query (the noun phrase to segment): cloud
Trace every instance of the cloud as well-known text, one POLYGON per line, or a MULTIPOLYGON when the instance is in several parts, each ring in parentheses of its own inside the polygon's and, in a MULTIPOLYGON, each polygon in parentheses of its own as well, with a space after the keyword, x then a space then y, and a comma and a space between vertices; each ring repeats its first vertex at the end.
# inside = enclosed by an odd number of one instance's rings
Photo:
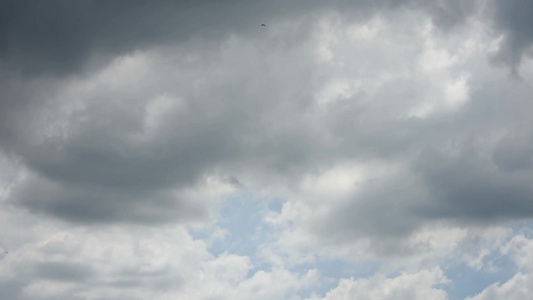
MULTIPOLYGON (((42 212, 75 222, 163 222, 210 216, 210 208, 234 189, 226 178, 236 178, 241 184, 238 188, 265 189, 280 196, 301 198, 293 188, 310 176, 320 176, 334 165, 370 160, 397 167, 374 177, 371 183, 362 179, 358 188, 342 196, 322 217, 330 219, 321 230, 332 232, 349 231, 356 235, 407 235, 428 218, 465 218, 500 219, 525 217, 530 214, 523 199, 528 196, 527 175, 514 176, 497 173, 490 176, 486 164, 473 154, 464 153, 464 158, 446 158, 433 150, 462 139, 465 132, 482 136, 490 135, 495 125, 477 116, 477 111, 489 105, 475 88, 485 85, 483 49, 493 39, 479 33, 478 23, 466 23, 452 36, 441 36, 434 16, 457 10, 465 11, 465 21, 473 8, 446 1, 439 9, 420 3, 421 10, 393 10, 360 4, 396 18, 393 23, 380 15, 370 16, 368 24, 350 20, 338 12, 332 12, 316 21, 302 11, 303 18, 292 20, 281 19, 258 37, 240 31, 217 39, 191 41, 163 46, 157 43, 117 57, 104 67, 70 79, 31 79, 22 94, 15 91, 25 80, 10 78, 6 94, 17 100, 7 101, 2 142, 6 151, 18 157, 29 175, 12 189, 11 200, 37 212, 42 212), (492 197, 511 190, 517 206, 499 207, 497 197, 481 210, 471 204, 480 202, 471 194, 480 187, 461 187, 461 182, 452 182, 465 164, 463 160, 469 162, 472 179, 479 186, 490 183, 492 197), (378 222, 374 216, 384 212, 388 213, 387 222, 378 222), (479 123, 486 127, 486 131, 476 132, 479 123), (449 125, 454 118, 462 125, 449 125), (449 211, 448 203, 458 211, 449 211), (353 60, 354 55, 366 60, 353 60)), ((147 8, 146 15, 172 8, 175 4, 161 2, 147 8)), ((505 168, 505 145, 501 140, 494 161, 505 168)), ((498 121, 508 117, 503 110, 494 115, 498 121)), ((202 3, 190 10, 203 12, 202 3)), ((137 12, 136 5, 127 15, 137 12)))
POLYGON ((177 219, 186 220, 204 219, 210 213, 206 208, 207 203, 216 203, 213 199, 224 193, 225 186, 212 182, 187 191, 177 191, 169 190, 148 192, 136 189, 129 191, 102 188, 98 193, 91 189, 80 187, 69 187, 39 178, 27 178, 10 192, 10 200, 15 204, 21 204, 34 211, 55 215, 72 222, 84 223, 101 222, 106 223, 111 222, 130 221, 140 223, 162 223, 177 219), (108 199, 114 199, 111 203, 108 199))
POLYGON ((183 298, 192 299, 211 299, 215 297, 222 299, 246 298, 255 295, 260 299, 281 299, 313 284, 317 279, 316 271, 312 270, 302 274, 294 273, 285 269, 258 270, 253 266, 249 257, 226 253, 214 256, 208 252, 207 244, 200 240, 194 240, 183 227, 170 226, 154 228, 134 226, 126 227, 84 228, 80 227, 67 230, 58 229, 55 223, 56 228, 50 232, 48 236, 44 235, 11 251, 1 262, 0 282, 12 285, 9 289, 3 290, 7 299, 90 299, 101 297, 116 299, 142 299, 147 296, 157 299, 183 298))
POLYGON ((533 273, 531 272, 533 267, 533 241, 522 234, 518 234, 512 238, 509 242, 501 247, 501 252, 505 255, 510 256, 518 266, 519 270, 514 276, 507 281, 502 283, 498 282, 489 286, 476 296, 467 298, 469 300, 507 299, 523 299, 531 293, 531 288, 533 281, 533 273))
POLYGON ((323 248, 361 244, 359 249, 366 249, 368 242, 372 245, 370 252, 391 255, 410 253, 414 248, 401 242, 411 237, 430 224, 448 224, 444 226, 485 226, 500 225, 510 220, 528 219, 532 213, 529 203, 531 171, 527 164, 514 163, 520 166, 518 170, 509 167, 505 157, 527 161, 527 156, 522 157, 504 153, 509 150, 527 153, 529 130, 523 126, 531 107, 527 98, 529 87, 522 85, 518 87, 505 79, 505 75, 489 66, 481 54, 493 38, 479 34, 479 27, 474 24, 463 32, 463 40, 458 33, 451 39, 429 34, 434 29, 427 23, 415 27, 395 25, 394 32, 406 32, 406 36, 394 35, 403 42, 414 34, 426 42, 411 46, 418 51, 412 55, 399 44, 397 50, 394 37, 387 38, 388 46, 383 52, 371 35, 387 36, 390 24, 380 19, 363 26, 346 27, 332 22, 320 28, 328 33, 327 43, 322 43, 320 50, 328 49, 332 57, 327 59, 334 65, 334 58, 345 63, 338 67, 344 72, 334 74, 343 80, 336 79, 318 94, 317 115, 325 119, 326 135, 338 151, 337 160, 331 160, 305 175, 284 196, 287 200, 280 214, 270 218, 271 223, 285 230, 279 241, 289 248, 294 244, 323 248), (376 56, 387 62, 388 53, 404 53, 406 58, 393 65, 372 62, 373 72, 365 75, 363 84, 348 69, 356 73, 365 67, 344 58, 345 53, 353 55, 364 48, 365 43, 370 43, 376 56), (465 99, 450 106, 445 92, 460 78, 466 67, 469 71, 469 78, 465 85, 465 99), (404 61, 408 65, 414 63, 421 67, 404 82, 400 76, 404 61), (411 114, 413 109, 429 103, 434 106, 421 113, 411 114), (349 41, 341 44, 334 41, 349 40, 349 35, 354 35, 358 43, 352 46, 349 41), (448 61, 430 57, 439 51, 448 61), (455 50, 439 45, 457 44, 455 50), (403 99, 405 90, 418 92, 409 95, 403 99), (390 99, 399 100, 400 105, 390 99))
POLYGON ((338 286, 330 291, 322 298, 308 298, 310 299, 335 300, 364 298, 365 299, 436 299, 443 300, 448 299, 445 291, 436 287, 438 285, 446 284, 448 280, 439 268, 433 270, 426 270, 411 274, 406 273, 392 278, 387 278, 384 274, 379 274, 366 279, 345 279, 341 280, 338 286))
POLYGON ((533 41, 533 23, 528 16, 533 12, 533 6, 530 1, 524 0, 517 0, 509 1, 493 0, 494 21, 495 27, 502 33, 502 39, 498 50, 493 59, 497 62, 509 65, 516 75, 525 55, 528 56, 528 52, 533 41))
POLYGON ((272 1, 268 3, 244 3, 240 1, 232 1, 219 4, 206 1, 189 2, 185 1, 158 1, 148 4, 140 2, 123 1, 111 3, 86 1, 72 3, 57 1, 44 4, 21 1, 5 1, 2 5, 3 16, 0 37, 3 46, 0 50, 4 67, 25 77, 44 75, 62 76, 79 72, 88 66, 99 68, 117 56, 122 56, 136 50, 144 50, 156 45, 172 45, 186 42, 196 38, 221 40, 234 33, 248 35, 256 34, 264 29, 257 27, 263 22, 276 22, 283 18, 296 18, 303 15, 335 10, 360 18, 366 15, 405 8, 423 11, 430 15, 434 24, 446 30, 460 26, 477 14, 485 7, 490 7, 492 13, 487 16, 494 24, 494 28, 504 35, 504 40, 494 60, 510 65, 514 70, 518 67, 531 42, 528 17, 531 6, 527 0, 505 1, 493 0, 468 2, 453 0, 435 2, 422 0, 384 1, 336 1, 325 4, 320 1, 295 1, 288 3, 281 1, 272 1))
POLYGON ((469 294, 480 298, 507 294, 530 281, 529 239, 510 235, 509 223, 531 219, 532 140, 531 65, 526 62, 531 43, 530 22, 524 19, 531 6, 523 1, 404 0, 400 1, 297 1, 264 3, 188 1, 39 3, 4 1, 0 6, 0 221, 0 248, 10 252, 0 257, 0 292, 7 299, 96 299, 101 298, 210 299, 214 298, 303 299, 385 298, 390 297, 447 299, 447 281, 454 284, 449 265, 458 264, 474 273, 499 272, 494 256, 515 260, 519 273, 469 294), (319 267, 332 261, 344 264, 375 264, 368 278, 332 271, 323 275, 319 267), (522 81, 513 80, 490 62, 499 62, 521 76, 522 81))
POLYGON ((529 287, 533 283, 533 279, 531 275, 527 275, 520 273, 518 273, 510 280, 502 284, 494 284, 487 288, 480 294, 476 296, 471 298, 466 298, 469 300, 478 300, 501 299, 503 298, 508 299, 523 299, 528 296, 530 292, 529 287))
POLYGON ((158 1, 148 4, 136 1, 116 1, 112 3, 85 1, 70 3, 63 1, 54 1, 46 4, 23 1, 7 1, 2 4, 3 15, 0 36, 3 46, 0 50, 0 54, 5 61, 4 66, 25 77, 47 74, 60 76, 78 72, 88 64, 102 65, 114 57, 123 55, 135 50, 141 50, 157 45, 182 43, 195 38, 222 39, 232 33, 247 34, 258 34, 263 28, 257 27, 263 22, 276 22, 282 18, 296 17, 307 14, 312 14, 318 11, 341 10, 362 17, 367 12, 373 13, 385 10, 407 7, 425 10, 431 14, 436 24, 447 27, 460 23, 475 10, 476 5, 454 0, 442 1, 436 4, 432 1, 379 1, 337 1, 325 4, 320 1, 294 1, 290 3, 282 1, 272 1, 268 3, 247 3, 240 1, 230 1, 223 4, 206 1, 197 1, 193 3, 185 1, 158 1))
POLYGON ((112 3, 88 1, 73 3, 58 1, 47 3, 33 3, 25 1, 7 1, 2 4, 4 14, 1 38, 3 46, 0 53, 7 61, 6 66, 24 76, 32 76, 44 74, 65 75, 80 71, 85 65, 93 60, 106 62, 115 57, 123 55, 135 50, 142 50, 158 44, 179 43, 194 37, 199 33, 205 38, 215 38, 220 35, 226 36, 228 31, 233 31, 259 24, 263 21, 268 10, 262 10, 260 5, 243 5, 237 1, 229 2, 223 5, 206 1, 190 3, 185 1, 158 1, 149 4, 136 1, 132 2, 126 1, 112 3), (249 14, 254 13, 258 19, 254 20, 244 14, 234 14, 235 10, 239 7, 246 10, 249 14))

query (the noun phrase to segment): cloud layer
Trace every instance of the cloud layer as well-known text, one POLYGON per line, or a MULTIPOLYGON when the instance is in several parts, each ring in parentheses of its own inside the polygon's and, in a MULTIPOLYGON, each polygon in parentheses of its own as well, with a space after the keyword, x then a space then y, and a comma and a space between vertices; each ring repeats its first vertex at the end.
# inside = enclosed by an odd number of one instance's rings
POLYGON ((210 299, 214 298, 307 299, 389 298, 485 299, 522 297, 531 279, 529 221, 533 215, 532 164, 531 84, 532 4, 522 0, 436 1, 271 1, 267 3, 191 1, 46 2, 4 1, 0 6, 0 198, 5 220, 0 235, 1 259, 0 292, 5 299, 133 299, 210 299), (462 268, 481 274, 499 274, 483 289, 459 292, 455 271, 462 268), (352 268, 351 274, 325 275, 337 260, 352 268))

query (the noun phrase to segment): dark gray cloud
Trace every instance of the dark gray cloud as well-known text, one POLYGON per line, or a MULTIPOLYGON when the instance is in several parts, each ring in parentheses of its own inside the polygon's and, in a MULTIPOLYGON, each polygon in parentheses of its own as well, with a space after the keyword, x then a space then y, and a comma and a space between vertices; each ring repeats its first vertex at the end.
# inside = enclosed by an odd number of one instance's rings
POLYGON ((436 202, 429 203, 432 207, 426 210, 422 209, 427 216, 434 217, 442 217, 461 220, 488 222, 502 220, 529 218, 533 213, 533 205, 531 201, 532 189, 530 183, 533 175, 530 170, 522 173, 495 172, 487 162, 471 151, 467 150, 460 157, 451 159, 431 151, 420 157, 418 162, 420 175, 431 192, 431 199, 436 202))
MULTIPOLYGON (((439 29, 451 30, 475 14, 479 5, 451 1, 371 1, 323 3, 319 1, 251 3, 239 1, 220 3, 207 1, 105 2, 101 1, 32 3, 23 1, 2 3, 7 18, 2 21, 0 54, 4 59, 0 121, 0 146, 27 167, 30 175, 13 190, 10 200, 38 212, 43 212, 71 221, 86 222, 160 222, 208 215, 209 201, 197 195, 192 197, 190 190, 205 188, 208 177, 235 178, 243 189, 248 182, 296 184, 304 175, 346 159, 364 160, 409 161, 413 153, 426 146, 435 146, 439 139, 452 139, 464 130, 476 134, 477 126, 491 126, 509 116, 500 113, 489 124, 476 114, 476 109, 467 112, 456 126, 449 126, 450 119, 395 118, 426 91, 424 78, 387 81, 376 91, 358 93, 328 106, 326 112, 316 108, 315 98, 331 75, 320 66, 310 49, 318 27, 317 12, 337 12, 354 23, 366 21, 377 13, 393 17, 409 9, 427 13, 439 29), (288 31, 274 38, 268 34, 281 28, 288 31), (262 29, 260 23, 270 23, 262 29)), ((517 158, 513 151, 527 152, 502 141, 493 155, 494 161, 502 170, 516 169, 528 157, 517 158)), ((498 2, 496 6, 496 26, 510 37, 520 26, 509 21, 513 12, 498 2)), ((386 65, 394 63, 397 58, 385 62, 371 57, 375 49, 369 49, 366 60, 376 65, 371 68, 364 64, 354 66, 361 78, 372 72, 387 72, 386 65)), ((385 195, 368 189, 368 199, 360 210, 376 213, 389 205, 385 195)), ((402 196, 399 202, 408 203, 409 193, 401 182, 390 181, 384 185, 397 186, 382 190, 402 196)), ((370 218, 365 228, 407 232, 418 223, 377 227, 370 218)), ((413 58, 424 44, 412 44, 413 58)), ((488 104, 475 100, 472 104, 486 110, 488 104)), ((419 169, 430 178, 434 168, 419 169)))
POLYGON ((493 58, 495 61, 509 65, 514 73, 517 73, 524 56, 527 55, 530 48, 533 42, 533 22, 530 16, 533 14, 533 2, 526 0, 513 0, 509 1, 501 0, 494 0, 494 21, 495 27, 503 32, 503 40, 497 53, 493 58))
POLYGON ((22 280, 18 279, 12 279, 10 280, 2 280, 0 283, 0 295, 2 299, 11 300, 21 299, 22 294, 21 296, 22 289, 28 284, 22 280))
MULTIPOLYGON (((274 22, 288 16, 296 17, 319 11, 342 11, 358 18, 381 11, 406 7, 429 13, 436 25, 448 29, 462 23, 475 13, 485 2, 452 0, 442 1, 407 0, 359 1, 333 1, 326 4, 321 1, 270 1, 266 3, 252 3, 236 0, 222 3, 215 1, 155 1, 148 3, 141 1, 79 1, 73 2, 58 0, 45 3, 9 0, 1 2, 2 20, 0 24, 0 56, 2 60, 2 68, 23 76, 53 75, 58 76, 79 72, 86 66, 100 67, 118 55, 159 45, 177 44, 195 38, 222 39, 233 33, 246 34, 255 34, 263 30, 257 24, 274 22)), ((494 26, 505 34, 505 39, 495 59, 516 68, 531 43, 531 23, 528 18, 533 8, 528 0, 499 1, 488 1, 494 11, 494 26)))
POLYGON ((415 0, 413 1, 409 1, 409 5, 416 9, 420 8, 430 14, 435 25, 446 30, 450 30, 466 21, 470 17, 479 9, 479 1, 458 1, 454 0, 436 1, 419 1, 415 0))
POLYGON ((102 58, 107 61, 117 55, 148 47, 154 44, 183 41, 196 32, 226 33, 226 26, 238 26, 238 21, 232 24, 227 9, 234 8, 235 1, 226 6, 215 2, 201 1, 157 1, 153 3, 138 1, 82 1, 72 2, 59 0, 46 3, 37 3, 29 1, 3 1, 3 22, 1 38, 2 44, 1 53, 6 62, 7 68, 18 71, 23 75, 32 76, 50 73, 54 75, 62 75, 77 71, 90 60, 102 58))
MULTIPOLYGON (((297 112, 306 95, 302 94, 294 103, 286 102, 299 88, 276 78, 273 72, 260 73, 253 80, 246 75, 264 68, 287 68, 278 63, 267 66, 268 61, 253 62, 260 55, 267 55, 266 49, 249 57, 222 57, 210 50, 199 52, 207 57, 192 63, 174 61, 170 69, 165 58, 154 66, 150 66, 147 74, 142 68, 134 79, 143 82, 135 87, 120 88, 94 77, 97 86, 89 91, 75 90, 75 97, 80 99, 83 107, 65 113, 55 108, 70 106, 72 99, 61 90, 69 87, 60 85, 44 104, 36 104, 32 109, 20 110, 14 105, 14 111, 23 113, 24 117, 16 116, 5 126, 16 124, 13 133, 4 139, 6 149, 17 154, 37 174, 14 190, 11 200, 22 203, 36 211, 43 211, 71 220, 86 222, 90 220, 100 221, 125 220, 165 221, 188 216, 205 215, 205 203, 185 191, 203 184, 206 172, 216 174, 220 168, 239 162, 257 164, 253 169, 262 167, 281 172, 291 168, 293 158, 305 162, 307 158, 298 156, 312 137, 301 136, 301 120, 293 130, 273 130, 270 138, 267 133, 273 124, 284 129, 290 115, 297 112), (204 85, 201 90, 190 89, 190 85, 203 81, 204 85), (176 78, 174 67, 183 69, 183 77, 176 78), (276 120, 283 108, 286 120, 276 120), (239 60, 244 58, 248 62, 237 68, 239 60), (267 94, 277 89, 279 98, 267 94)), ((304 75, 300 69, 290 71, 300 80, 306 81, 312 75, 304 75)), ((38 84, 30 95, 37 98, 42 87, 38 84)), ((190 49, 174 49, 190 56, 190 49)), ((232 176, 236 174, 224 174, 227 170, 222 169, 221 176, 232 176)), ((174 54, 169 59, 182 58, 174 54)))
POLYGON ((48 280, 55 280, 67 282, 70 281, 85 281, 89 279, 94 273, 90 266, 85 266, 81 264, 70 263, 60 262, 46 262, 35 265, 33 271, 36 277, 41 278, 48 280))
POLYGON ((87 187, 78 185, 70 186, 66 183, 56 183, 40 178, 29 179, 23 184, 14 189, 11 196, 12 203, 20 203, 33 211, 47 213, 72 222, 81 223, 89 223, 98 222, 107 223, 125 221, 140 223, 159 223, 172 221, 177 219, 190 220, 205 218, 209 213, 206 209, 206 199, 196 198, 192 195, 171 193, 173 192, 165 189, 161 191, 132 186, 127 190, 117 188, 95 185, 87 187))
POLYGON ((531 138, 524 136, 512 136, 512 135, 503 139, 495 147, 493 155, 493 161, 501 171, 518 171, 531 169, 532 165, 532 145, 531 138))
POLYGON ((491 80, 472 84, 480 86, 471 93, 471 99, 457 119, 456 117, 450 128, 452 135, 425 148, 411 164, 414 171, 431 194, 429 205, 433 206, 423 213, 428 213, 432 217, 436 216, 470 222, 488 222, 530 218, 533 212, 531 197, 533 191, 529 183, 533 176, 528 151, 531 147, 531 123, 527 116, 533 108, 528 98, 530 86, 508 82, 498 84, 499 88, 492 86, 491 80))
POLYGON ((256 34, 263 30, 258 24, 265 23, 274 23, 287 16, 296 17, 321 10, 326 11, 337 10, 363 17, 370 11, 376 12, 403 7, 425 10, 432 15, 437 25, 447 28, 462 22, 476 9, 475 4, 466 4, 462 1, 452 0, 438 1, 396 0, 370 1, 366 0, 354 1, 333 1, 326 3, 322 1, 281 1, 253 2, 237 0, 221 2, 215 1, 172 1, 160 0, 147 3, 143 1, 71 1, 57 0, 44 3, 28 1, 18 1, 8 0, 1 3, 2 19, 0 26, 0 55, 3 67, 24 77, 49 74, 59 76, 77 72, 90 62, 95 67, 101 66, 116 56, 136 50, 149 48, 156 45, 181 43, 192 38, 222 39, 232 33, 247 34, 256 34))
POLYGON ((264 3, 252 3, 245 1, 228 1, 223 3, 215 1, 156 1, 149 3, 142 1, 80 1, 74 2, 58 0, 45 3, 37 3, 30 1, 2 1, 2 23, 0 27, 0 54, 3 58, 5 67, 24 76, 32 76, 44 74, 63 75, 78 71, 91 60, 104 63, 118 55, 140 49, 145 49, 158 44, 175 44, 197 36, 208 39, 222 39, 232 32, 245 32, 262 30, 259 25, 289 11, 317 5, 313 3, 300 6, 290 3, 285 5, 279 1, 264 3))

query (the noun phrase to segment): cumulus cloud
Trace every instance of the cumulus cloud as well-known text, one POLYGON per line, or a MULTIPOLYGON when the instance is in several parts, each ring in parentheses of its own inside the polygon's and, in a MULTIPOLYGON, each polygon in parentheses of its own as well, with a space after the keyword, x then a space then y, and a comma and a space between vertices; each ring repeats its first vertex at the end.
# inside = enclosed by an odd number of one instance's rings
POLYGON ((445 291, 436 287, 438 285, 446 284, 448 281, 439 268, 434 270, 422 271, 412 274, 402 274, 393 278, 388 278, 381 274, 367 279, 355 279, 351 278, 342 280, 337 287, 328 292, 323 298, 309 298, 312 299, 334 300, 353 299, 415 299, 436 299, 443 300, 448 299, 445 291))
MULTIPOLYGON (((10 18, 4 26, 6 68, 28 62, 39 70, 62 70, 70 65, 75 69, 82 69, 85 56, 105 53, 114 59, 106 66, 67 80, 47 78, 46 74, 34 79, 10 76, 6 81, 2 143, 6 151, 19 157, 33 175, 13 191, 13 200, 34 209, 73 220, 81 219, 75 211, 86 212, 87 220, 127 220, 129 212, 134 220, 157 220, 141 203, 152 198, 162 221, 170 218, 157 208, 179 211, 175 216, 205 214, 205 205, 197 207, 182 199, 189 198, 182 189, 203 189, 209 177, 236 178, 250 176, 249 180, 299 181, 307 173, 323 170, 329 165, 351 160, 376 159, 410 161, 414 152, 435 144, 434 134, 456 140, 457 129, 445 123, 459 115, 464 122, 461 132, 480 121, 467 109, 482 100, 470 99, 470 71, 462 70, 485 42, 474 25, 457 31, 464 39, 437 39, 435 25, 465 23, 477 10, 474 4, 467 6, 450 0, 438 5, 415 1, 396 6, 386 2, 378 4, 360 3, 356 6, 341 2, 329 8, 352 7, 345 16, 336 11, 318 19, 309 12, 326 8, 313 2, 296 11, 299 4, 292 4, 284 14, 276 15, 272 10, 279 2, 264 10, 265 18, 279 17, 273 29, 236 30, 237 23, 249 28, 251 20, 231 19, 227 14, 217 14, 220 24, 205 21, 212 11, 206 3, 193 4, 158 2, 151 6, 134 2, 128 10, 117 4, 88 3, 43 6, 44 13, 30 23, 25 17, 42 8, 24 3, 7 3, 10 18), (377 13, 366 25, 354 20, 357 8, 394 16, 397 21, 388 23, 377 13), (114 204, 129 201, 131 209, 106 207, 109 198, 117 199, 114 204), (48 68, 32 62, 31 57, 58 67, 48 68), (208 42, 212 30, 226 33, 208 42), (445 20, 455 12, 462 12, 457 20, 445 20), (58 29, 56 41, 44 37, 58 29), (290 22, 282 17, 286 14, 300 17, 290 22), (349 54, 367 58, 363 60, 349 60, 349 54), (84 31, 87 37, 80 42, 76 40, 84 31), (194 41, 187 37, 196 35, 204 39, 194 41), (42 193, 42 200, 36 201, 33 195, 42 193), (130 34, 114 39, 120 31, 130 34), (131 19, 142 12, 146 18, 131 19), (197 13, 193 23, 185 21, 197 13), (386 43, 377 36, 388 36, 386 43), (58 26, 62 21, 73 26, 58 26), (121 28, 131 22, 131 28, 121 28), (80 27, 80 32, 68 31, 80 27)), ((420 190, 416 181, 398 182, 391 178, 384 181, 383 193, 394 193, 398 188, 420 190)), ((408 233, 416 224, 395 224, 390 227, 408 233)), ((367 209, 379 209, 386 202, 365 200, 367 209)), ((494 157, 500 165, 505 164, 505 150, 500 150, 494 157)), ((528 209, 516 206, 516 212, 527 214, 528 209)), ((367 199, 385 197, 378 195, 358 196, 367 199)), ((235 2, 223 7, 228 10, 239 4, 235 2)), ((421 156, 417 165, 424 165, 425 156, 421 156)), ((388 228, 369 224, 369 229, 388 228)), ((403 181, 411 174, 400 174, 403 181)), ((373 187, 362 188, 373 194, 373 187)), ((456 196, 436 195, 445 199, 456 196)))
POLYGON ((255 296, 261 299, 280 299, 312 284, 317 280, 316 271, 312 270, 303 274, 294 273, 284 269, 256 270, 248 257, 225 253, 215 257, 208 252, 208 245, 200 240, 194 240, 183 227, 166 226, 155 229, 143 227, 87 229, 79 228, 52 232, 24 245, 3 259, 0 277, 3 283, 18 283, 7 286, 2 292, 7 299, 91 299, 103 297, 113 299, 143 299, 148 296, 158 299, 211 299, 215 297, 221 299, 245 298, 255 296))
POLYGON ((514 261, 519 269, 519 272, 505 282, 501 283, 500 282, 492 284, 477 295, 467 299, 476 300, 501 299, 522 299, 527 298, 531 292, 531 288, 533 281, 533 275, 532 271, 533 265, 533 240, 522 234, 518 234, 512 238, 509 242, 501 247, 501 252, 505 255, 510 256, 514 261))
POLYGON ((533 216, 531 178, 532 106, 530 102, 532 70, 527 58, 532 42, 529 2, 520 0, 438 1, 300 1, 263 3, 194 1, 47 2, 3 1, 0 5, 0 203, 6 228, 0 230, 1 264, 0 291, 6 299, 93 299, 104 298, 209 299, 342 299, 358 297, 381 299, 392 297, 447 299, 449 260, 483 273, 496 252, 514 260, 520 273, 470 294, 480 299, 524 291, 516 287, 530 283, 529 239, 511 234, 507 223, 528 220, 533 216), (257 232, 244 255, 216 249, 214 241, 247 240, 248 236, 236 237, 240 214, 250 213, 228 205, 237 196, 255 202, 256 219, 246 232, 257 232), (353 263, 378 260, 378 273, 364 279, 345 275, 330 279, 314 268, 324 259, 353 263), (523 79, 517 82, 492 63, 504 64, 523 79), (224 228, 225 207, 231 210, 232 228, 224 228), (313 295, 315 284, 324 290, 313 295))

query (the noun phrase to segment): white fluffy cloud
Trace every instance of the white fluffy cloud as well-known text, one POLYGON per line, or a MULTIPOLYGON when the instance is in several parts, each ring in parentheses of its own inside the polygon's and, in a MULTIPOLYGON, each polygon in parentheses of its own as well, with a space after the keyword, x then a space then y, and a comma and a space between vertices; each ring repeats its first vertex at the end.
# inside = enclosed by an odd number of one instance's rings
POLYGON ((223 253, 216 257, 209 253, 207 244, 201 240, 194 240, 183 227, 160 227, 156 230, 145 227, 133 226, 124 228, 115 227, 111 228, 87 229, 80 228, 57 230, 50 230, 48 235, 42 233, 41 238, 12 248, 3 258, 0 279, 3 284, 3 299, 97 299, 101 298, 116 299, 206 299, 229 299, 255 297, 259 299, 280 299, 316 282, 317 276, 314 270, 301 274, 278 268, 267 270, 255 269, 249 257, 223 253), (10 282, 18 283, 11 286, 10 282))
POLYGON ((393 278, 388 278, 383 274, 376 275, 367 279, 345 279, 341 280, 338 286, 330 291, 322 298, 309 298, 309 300, 337 300, 360 299, 382 300, 395 299, 430 299, 447 300, 446 292, 436 286, 445 284, 449 281, 443 274, 440 269, 434 269, 432 270, 424 270, 413 274, 405 273, 393 278))
POLYGON ((533 291, 533 240, 522 234, 519 234, 515 236, 507 243, 501 247, 501 252, 505 255, 510 256, 516 264, 519 270, 517 274, 505 282, 501 283, 495 283, 483 290, 480 294, 468 299, 473 300, 511 299, 509 300, 527 299, 533 291))

